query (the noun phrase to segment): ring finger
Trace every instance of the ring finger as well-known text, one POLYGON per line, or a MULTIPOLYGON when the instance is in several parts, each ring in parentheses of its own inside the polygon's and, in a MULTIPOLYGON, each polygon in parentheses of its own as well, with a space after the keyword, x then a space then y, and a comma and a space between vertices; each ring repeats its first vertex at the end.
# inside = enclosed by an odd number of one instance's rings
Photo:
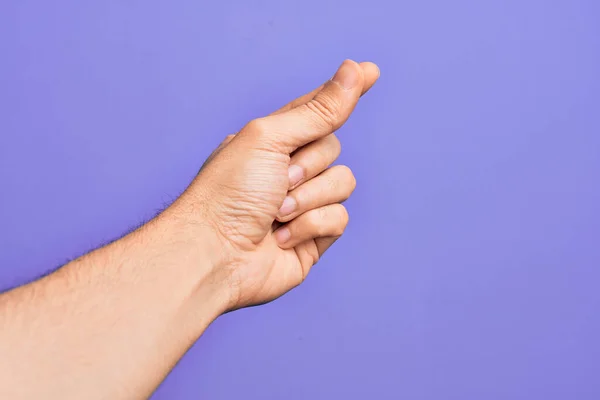
MULTIPOLYGON (((311 239, 320 240, 318 239, 329 238, 333 239, 342 235, 348 223, 348 214, 344 206, 340 204, 331 204, 326 206, 311 210, 301 215, 297 218, 277 229, 274 233, 275 238, 281 248, 293 248, 299 244, 311 239)), ((326 247, 322 249, 324 251, 326 247)))

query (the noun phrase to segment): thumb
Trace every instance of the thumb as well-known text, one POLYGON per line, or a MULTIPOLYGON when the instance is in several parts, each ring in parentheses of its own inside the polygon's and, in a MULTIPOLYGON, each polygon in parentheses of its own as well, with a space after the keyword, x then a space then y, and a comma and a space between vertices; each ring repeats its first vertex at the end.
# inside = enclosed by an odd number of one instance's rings
POLYGON ((256 134, 267 143, 275 148, 288 154, 300 147, 320 138, 332 133, 344 124, 354 109, 363 91, 365 82, 364 72, 360 65, 353 61, 345 60, 331 79, 307 102, 284 112, 255 120, 248 124, 244 129, 256 134))
MULTIPOLYGON (((364 81, 361 96, 362 96, 375 84, 379 77, 380 73, 378 66, 371 62, 361 62, 359 64, 363 71, 364 81)), ((269 115, 279 114, 288 111, 301 105, 309 101, 319 92, 323 89, 324 85, 322 85, 308 93, 304 94, 301 96, 288 103, 284 106, 269 115)))

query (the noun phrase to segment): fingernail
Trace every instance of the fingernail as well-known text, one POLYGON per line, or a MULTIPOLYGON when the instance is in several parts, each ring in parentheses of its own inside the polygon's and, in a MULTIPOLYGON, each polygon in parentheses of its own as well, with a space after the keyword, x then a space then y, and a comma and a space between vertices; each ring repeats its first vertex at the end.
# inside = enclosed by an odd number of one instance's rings
POLYGON ((282 205, 279 210, 278 214, 281 218, 292 213, 296 208, 297 204, 294 198, 290 196, 287 196, 284 200, 282 205))
POLYGON ((288 228, 281 228, 275 232, 275 237, 277 241, 279 244, 283 244, 289 240, 291 236, 291 233, 288 228))
POLYGON ((334 76, 332 80, 347 90, 351 89, 358 84, 359 76, 356 66, 354 62, 350 60, 345 60, 338 69, 334 76))
POLYGON ((290 187, 292 187, 298 183, 303 177, 304 173, 303 174, 303 169, 299 166, 295 165, 291 165, 288 170, 289 183, 290 187))

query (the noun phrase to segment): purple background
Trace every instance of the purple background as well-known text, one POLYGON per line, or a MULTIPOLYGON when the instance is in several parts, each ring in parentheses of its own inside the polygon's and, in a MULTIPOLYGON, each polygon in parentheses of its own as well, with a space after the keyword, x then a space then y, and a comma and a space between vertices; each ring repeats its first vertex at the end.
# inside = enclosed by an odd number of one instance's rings
POLYGON ((236 131, 249 119, 265 114, 327 79, 345 57, 378 62, 383 76, 340 133, 344 149, 340 162, 352 165, 360 185, 348 205, 352 218, 346 236, 328 253, 303 286, 270 305, 236 312, 219 319, 190 351, 155 394, 154 399, 330 399, 600 399, 600 4, 596 1, 355 1, 60 1, 1 0, 0 13, 0 289, 22 284, 144 221, 185 189, 204 159, 226 134, 236 131))

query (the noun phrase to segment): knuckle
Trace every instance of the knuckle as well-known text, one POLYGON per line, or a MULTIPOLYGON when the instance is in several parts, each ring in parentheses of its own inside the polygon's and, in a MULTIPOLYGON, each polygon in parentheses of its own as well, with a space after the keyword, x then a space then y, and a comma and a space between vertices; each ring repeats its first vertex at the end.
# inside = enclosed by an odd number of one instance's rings
POLYGON ((339 173, 340 179, 344 181, 344 183, 346 183, 350 185, 354 185, 356 180, 351 168, 345 165, 339 165, 337 166, 339 173))
POLYGON ((341 235, 345 230, 348 224, 349 220, 349 215, 346 208, 342 205, 340 204, 337 208, 339 215, 338 214, 339 220, 339 222, 336 229, 336 235, 341 235))
POLYGON ((343 165, 339 165, 333 168, 336 168, 336 176, 335 180, 339 182, 339 186, 343 189, 343 194, 349 197, 354 190, 356 186, 356 179, 352 171, 348 166, 343 165))
POLYGON ((345 173, 345 177, 349 191, 350 194, 355 190, 357 183, 356 177, 352 171, 349 167, 344 166, 346 171, 345 173))
POLYGON ((341 105, 337 99, 329 95, 323 94, 317 96, 307 103, 306 106, 321 122, 326 124, 332 131, 336 128, 339 118, 341 105))
POLYGON ((333 155, 334 155, 334 159, 338 157, 340 155, 341 151, 341 143, 337 136, 334 134, 330 134, 325 138, 323 139, 327 141, 327 146, 330 150, 333 155))
POLYGON ((326 207, 322 207, 317 210, 317 212, 319 221, 325 221, 329 218, 330 214, 328 208, 326 207))
POLYGON ((318 236, 322 236, 325 234, 325 230, 327 225, 327 221, 329 214, 325 207, 321 207, 311 214, 311 222, 312 228, 318 236))
POLYGON ((263 118, 256 118, 258 119, 251 120, 246 126, 244 130, 254 134, 263 134, 267 132, 267 121, 263 118))
POLYGON ((315 147, 316 158, 315 163, 324 167, 328 166, 334 162, 339 156, 341 152, 341 145, 339 139, 335 135, 331 134, 326 137, 320 140, 315 147))

